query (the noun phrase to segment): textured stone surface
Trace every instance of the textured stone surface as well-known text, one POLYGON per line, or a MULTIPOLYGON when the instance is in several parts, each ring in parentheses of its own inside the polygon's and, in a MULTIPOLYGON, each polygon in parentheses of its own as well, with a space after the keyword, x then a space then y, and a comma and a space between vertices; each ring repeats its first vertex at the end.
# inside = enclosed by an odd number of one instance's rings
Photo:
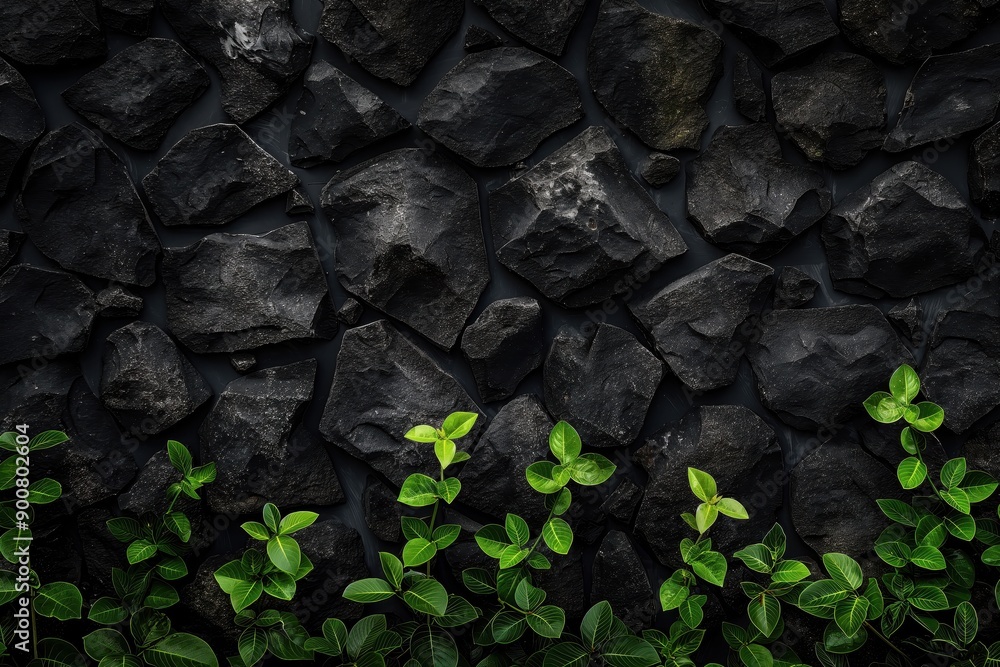
POLYGON ((4 229, 0 231, 0 270, 5 269, 17 256, 24 242, 25 236, 23 233, 11 230, 4 229))
POLYGON ((995 218, 1000 216, 1000 123, 994 125, 981 135, 973 142, 970 154, 969 177, 969 186, 971 198, 981 209, 984 215, 995 218))
POLYGON ((478 25, 470 25, 465 34, 464 45, 465 50, 471 52, 476 52, 505 45, 504 41, 501 37, 478 25))
POLYGON ((394 491, 377 479, 370 477, 363 491, 362 500, 365 523, 375 536, 382 540, 393 542, 398 542, 402 540, 402 536, 400 519, 403 505, 397 501, 397 495, 394 491))
POLYGON ((120 286, 114 285, 99 292, 96 296, 99 316, 107 318, 137 318, 142 311, 144 302, 142 298, 131 293, 120 286))
POLYGON ((561 55, 571 32, 583 14, 586 0, 554 0, 540 3, 532 0, 475 0, 477 4, 486 9, 490 16, 512 34, 530 45, 554 55, 561 55))
POLYGON ((710 30, 689 22, 653 13, 643 8, 634 0, 603 0, 590 43, 588 59, 589 78, 598 99, 619 124, 635 132, 644 143, 660 151, 683 147, 696 149, 709 120, 704 107, 722 70, 722 41, 710 30))
POLYGON ((0 6, 0 52, 6 57, 27 65, 60 65, 102 57, 106 52, 105 38, 99 23, 96 0, 50 0, 43 4, 36 0, 5 0, 0 6))
POLYGON ((625 477, 616 488, 600 506, 600 511, 608 517, 613 519, 626 526, 630 526, 643 496, 643 488, 625 477))
POLYGON ((792 266, 785 266, 782 271, 775 285, 775 292, 773 304, 776 309, 796 308, 805 304, 813 298, 819 285, 818 281, 800 269, 792 266))
POLYGON ((336 175, 323 190, 322 206, 337 235, 335 266, 340 283, 352 293, 391 316, 411 326, 444 349, 451 348, 489 279, 476 185, 464 170, 437 153, 429 156, 416 149, 405 149, 388 153, 336 175))
POLYGON ((504 265, 536 286, 545 296, 571 308, 593 304, 630 289, 636 280, 642 281, 666 261, 684 253, 687 247, 665 214, 656 205, 631 174, 614 142, 602 127, 590 127, 530 170, 490 193, 490 216, 497 257, 504 265))
MULTIPOLYGON (((167 491, 169 486, 180 479, 180 474, 172 465, 165 447, 153 453, 139 471, 134 482, 127 491, 121 494, 118 499, 118 506, 124 512, 138 517, 165 513, 171 504, 167 491)), ((192 521, 193 537, 197 535, 200 519, 204 517, 203 500, 196 500, 182 494, 175 505, 175 509, 185 512, 192 521)))
POLYGON ((151 15, 157 3, 157 0, 98 0, 101 23, 107 28, 135 36, 144 37, 148 34, 151 15))
POLYGON ((774 2, 760 2, 756 0, 704 0, 705 6, 725 24, 744 37, 764 64, 769 67, 773 67, 839 34, 823 0, 778 0, 774 2))
POLYGON ((891 309, 887 314, 887 318, 898 326, 911 341, 919 344, 920 339, 923 332, 923 309, 921 303, 915 298, 911 298, 909 302, 901 303, 891 309))
POLYGON ((17 165, 45 130, 45 118, 37 102, 33 91, 21 74, 10 64, 0 57, 0 199, 6 194, 17 165))
POLYGON ((348 326, 352 326, 358 323, 364 311, 364 306, 354 298, 348 297, 338 309, 336 315, 338 321, 348 326))
POLYGON ((252 353, 246 352, 238 352, 230 355, 230 365, 238 372, 245 373, 253 369, 257 362, 256 358, 252 353))
POLYGON ((595 557, 593 568, 591 597, 595 600, 608 600, 617 616, 634 632, 649 628, 656 610, 655 598, 645 570, 636 552, 625 533, 615 530, 606 535, 595 557))
POLYGON ((661 153, 652 153, 641 162, 639 167, 640 173, 645 181, 654 187, 661 187, 669 182, 680 172, 681 166, 680 161, 675 157, 661 153))
POLYGON ((301 186, 297 186, 287 193, 285 211, 287 215, 296 215, 313 213, 315 208, 307 193, 301 186))
POLYGON ((733 87, 732 91, 735 105, 738 111, 753 122, 760 122, 766 119, 767 96, 763 88, 762 71, 755 61, 745 53, 739 52, 736 57, 733 79, 733 87))
POLYGON ((461 338, 461 349, 472 368, 481 399, 487 402, 501 400, 513 395, 518 385, 525 376, 542 364, 545 344, 541 305, 537 300, 525 297, 498 300, 490 304, 471 325, 466 328, 461 338))

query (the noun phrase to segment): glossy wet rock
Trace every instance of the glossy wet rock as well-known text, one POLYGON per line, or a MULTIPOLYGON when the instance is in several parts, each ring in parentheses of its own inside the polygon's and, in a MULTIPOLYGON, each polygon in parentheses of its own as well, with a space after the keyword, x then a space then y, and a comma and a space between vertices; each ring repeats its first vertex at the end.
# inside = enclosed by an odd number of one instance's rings
POLYGON ((5 0, 0 6, 0 52, 6 57, 23 64, 53 66, 95 59, 104 56, 107 49, 104 36, 99 23, 96 0, 48 0, 42 3, 37 0, 5 0))
POLYGON ((970 152, 969 179, 970 194, 973 202, 980 207, 984 215, 994 218, 1000 217, 1000 123, 991 127, 974 141, 970 152))
POLYGON ((0 199, 5 195, 11 183, 17 165, 45 130, 45 118, 37 102, 33 91, 21 74, 11 65, 0 58, 0 107, 4 112, 0 118, 0 199))
POLYGON ((511 396, 526 375, 541 365, 544 357, 544 334, 541 305, 537 300, 525 297, 497 300, 490 304, 476 320, 465 329, 461 341, 461 348, 472 369, 481 399, 486 402, 502 400, 511 396))
POLYGON ((774 2, 760 2, 756 0, 705 0, 704 5, 726 25, 742 36, 766 66, 772 67, 808 50, 839 34, 823 0, 778 0, 774 2))
POLYGON ((557 56, 562 54, 569 35, 583 14, 586 0, 555 0, 539 3, 532 0, 475 0, 477 4, 486 9, 490 16, 512 34, 532 46, 546 52, 557 56))

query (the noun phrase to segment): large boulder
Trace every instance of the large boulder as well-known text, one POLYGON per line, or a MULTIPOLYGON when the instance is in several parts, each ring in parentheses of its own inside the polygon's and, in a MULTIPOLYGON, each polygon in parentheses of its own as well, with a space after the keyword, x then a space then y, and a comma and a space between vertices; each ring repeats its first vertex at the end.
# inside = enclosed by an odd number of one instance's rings
POLYGON ((10 64, 0 57, 0 138, 0 198, 4 197, 17 165, 45 130, 45 118, 36 100, 33 90, 21 74, 10 64))
POLYGON ((1000 123, 992 126, 972 143, 969 159, 969 187, 971 198, 981 209, 985 215, 995 218, 1000 217, 1000 123))
POLYGON ((612 530, 605 536, 595 557, 593 565, 591 599, 596 600, 607 600, 616 614, 633 633, 649 628, 657 609, 656 600, 644 567, 627 535, 619 530, 612 530))
POLYGON ((556 0, 549 2, 536 2, 532 0, 475 0, 476 4, 483 7, 497 23, 501 25, 509 32, 533 47, 557 56, 562 54, 570 33, 583 15, 586 0, 556 0))
POLYGON ((26 65, 59 66, 80 61, 95 59, 104 56, 107 50, 105 39, 98 17, 96 0, 6 0, 0 4, 0 53, 11 59, 26 65))
POLYGON ((778 0, 774 2, 761 2, 757 0, 703 0, 704 6, 725 25, 734 30, 743 37, 766 66, 773 67, 810 49, 839 34, 838 30, 823 0, 778 0))
POLYGON ((519 383, 532 371, 541 365, 544 357, 544 333, 541 306, 537 300, 527 297, 496 300, 488 306, 473 323, 466 328, 462 335, 461 348, 472 369, 481 399, 486 402, 501 400, 513 395, 519 383))

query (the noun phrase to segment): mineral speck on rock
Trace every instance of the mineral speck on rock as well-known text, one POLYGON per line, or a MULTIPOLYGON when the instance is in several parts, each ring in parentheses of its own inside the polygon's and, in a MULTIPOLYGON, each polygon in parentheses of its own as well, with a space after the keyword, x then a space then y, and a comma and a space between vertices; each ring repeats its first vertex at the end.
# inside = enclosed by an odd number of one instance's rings
POLYGON ((96 298, 100 316, 107 318, 133 318, 138 317, 142 310, 144 302, 142 298, 131 293, 119 285, 114 285, 100 291, 96 298))
POLYGON ((809 302, 814 296, 819 284, 812 276, 793 266, 785 266, 782 271, 776 283, 773 304, 775 309, 797 308, 809 302))
POLYGON ((0 57, 0 108, 3 112, 0 116, 0 199, 5 195, 16 166, 43 133, 45 128, 45 118, 37 102, 33 91, 21 74, 10 64, 0 57))
POLYGON ((230 355, 230 364, 238 373, 246 373, 253 369, 257 363, 257 359, 252 353, 246 352, 238 352, 230 355))
POLYGON ((733 79, 733 96, 736 107, 740 113, 752 121, 761 122, 766 119, 766 94, 763 87, 762 71, 755 61, 744 52, 737 53, 733 79))
POLYGON ((582 16, 587 0, 552 0, 545 2, 537 2, 533 0, 475 0, 476 4, 485 8, 491 17, 511 33, 528 44, 546 52, 557 56, 562 54, 569 35, 582 16))
POLYGON ((970 152, 969 179, 969 185, 971 198, 981 209, 986 216, 993 217, 1000 217, 1000 122, 987 130, 974 141, 970 152))
POLYGON ((28 65, 56 66, 103 57, 107 50, 104 34, 99 23, 96 0, 48 0, 44 3, 37 0, 4 0, 0 5, 0 53, 13 60, 28 65))
POLYGON ((482 400, 488 402, 502 400, 512 395, 523 378, 542 364, 544 353, 544 335, 541 306, 537 300, 526 297, 499 300, 491 303, 474 322, 465 329, 461 341, 462 352, 471 365, 482 400))
POLYGON ((653 152, 640 163, 640 174, 647 183, 654 187, 662 187, 671 181, 680 172, 681 166, 680 161, 676 157, 661 153, 653 152))
POLYGON ((778 0, 774 2, 761 2, 757 0, 702 0, 707 8, 725 24, 743 36, 757 55, 766 66, 773 67, 839 34, 823 0, 778 0))

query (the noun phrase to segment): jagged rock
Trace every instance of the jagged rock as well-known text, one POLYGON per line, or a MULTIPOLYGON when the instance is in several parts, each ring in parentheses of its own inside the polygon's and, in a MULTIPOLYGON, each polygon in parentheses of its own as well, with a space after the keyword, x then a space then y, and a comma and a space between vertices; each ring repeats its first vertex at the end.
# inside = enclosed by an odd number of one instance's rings
POLYGON ((889 152, 901 152, 932 141, 940 151, 939 142, 946 148, 953 144, 952 138, 987 125, 993 121, 1000 105, 1000 42, 952 54, 929 57, 918 69, 909 87, 897 123, 884 142, 883 149, 889 152))
POLYGON ((94 59, 104 56, 107 50, 105 39, 98 20, 96 0, 5 0, 0 5, 0 50, 5 56, 23 64, 52 66, 94 59))
POLYGON ((606 535, 595 557, 593 568, 592 599, 609 601, 617 617, 622 620, 629 629, 636 632, 649 627, 656 612, 655 598, 645 570, 628 537, 621 531, 613 530, 606 535))
POLYGON ((968 460, 968 468, 985 471, 995 477, 1000 476, 1000 454, 997 450, 995 443, 1000 439, 1000 422, 996 422, 988 427, 971 435, 964 444, 962 452, 968 460))
POLYGON ((304 90, 298 101, 297 112, 291 123, 288 151, 292 164, 301 167, 310 167, 325 161, 341 161, 355 151, 409 128, 411 124, 378 96, 326 61, 318 61, 310 66, 305 75, 304 90))
POLYGON ((397 494, 377 479, 370 477, 363 491, 362 500, 365 523, 375 536, 382 540, 390 542, 398 542, 402 540, 402 536, 400 519, 402 506, 397 500, 397 494))
POLYGON ((792 266, 785 266, 782 271, 776 283, 773 304, 774 308, 781 309, 796 308, 805 304, 813 298, 820 283, 804 271, 792 266))
POLYGON ((246 373, 253 369, 257 365, 257 360, 255 356, 248 352, 237 352, 230 356, 230 364, 238 373, 246 373))
POLYGON ((16 212, 28 237, 41 252, 67 269, 100 278, 147 286, 154 283, 156 262, 160 249, 159 241, 123 162, 98 136, 76 123, 48 132, 33 152, 23 187, 16 200, 16 212))
POLYGON ((688 487, 687 467, 710 471, 723 494, 741 501, 751 514, 748 521, 718 521, 712 529, 713 548, 727 554, 759 540, 772 526, 783 500, 783 482, 787 478, 783 470, 780 446, 772 429, 757 415, 744 406, 713 405, 698 407, 651 438, 636 453, 634 458, 650 475, 636 521, 636 532, 647 540, 657 559, 666 564, 675 564, 680 560, 677 545, 682 538, 690 536, 688 526, 674 519, 681 513, 690 510, 690 497, 678 491, 688 487))
POLYGON ((364 306, 354 298, 348 297, 337 311, 336 316, 339 321, 347 326, 354 326, 360 319, 364 310, 364 306))
POLYGON ((289 215, 296 215, 313 213, 315 209, 306 191, 300 187, 296 187, 288 192, 286 199, 285 213, 289 215))
POLYGON ((504 45, 504 40, 497 35, 477 25, 470 25, 465 35, 464 44, 465 50, 471 52, 477 52, 492 48, 499 47, 504 45))
POLYGON ((437 141, 479 167, 497 167, 513 164, 530 156, 545 138, 577 121, 583 114, 577 83, 572 74, 547 58, 521 47, 502 47, 468 55, 445 75, 425 99, 419 111, 418 126, 437 141))
POLYGON ((722 71, 722 41, 711 31, 693 23, 649 12, 633 0, 603 0, 589 46, 588 69, 591 84, 600 103, 619 124, 635 132, 644 143, 658 150, 699 147, 701 134, 709 123, 704 107, 722 71))
POLYGON ((149 32, 150 18, 158 0, 98 0, 101 21, 106 28, 144 38, 149 32))
POLYGON ((762 403, 790 425, 803 430, 842 424, 862 411, 862 402, 874 391, 881 389, 887 377, 903 363, 909 363, 913 360, 881 312, 873 305, 848 305, 824 308, 776 310, 764 317, 747 350, 747 355, 755 373, 762 403))
POLYGON ((562 54, 569 35, 582 16, 586 0, 557 0, 541 3, 530 0, 476 0, 476 4, 486 9, 490 16, 508 31, 531 46, 557 56, 562 54))
POLYGON ((628 446, 636 438, 644 422, 648 408, 663 376, 663 364, 629 332, 609 324, 600 324, 585 333, 564 325, 554 340, 544 363, 545 403, 555 418, 568 421, 577 428, 585 445, 592 447, 628 446))
POLYGON ((23 233, 11 230, 4 229, 0 231, 0 270, 5 269, 17 256, 23 244, 25 236, 23 233))
POLYGON ((782 157, 777 135, 768 123, 720 127, 714 135, 709 148, 689 163, 687 201, 689 217, 710 242, 727 250, 759 259, 773 255, 823 217, 831 206, 831 194, 819 169, 787 162, 782 157))
POLYGON ((279 506, 328 505, 344 501, 344 496, 331 460, 321 441, 300 424, 302 415, 313 394, 317 362, 311 359, 284 366, 264 369, 236 379, 228 384, 200 428, 199 435, 206 459, 217 462, 218 478, 207 490, 208 503, 214 511, 241 514, 257 512, 269 501, 279 506))
POLYGON ((105 509, 92 508, 81 512, 76 518, 76 524, 79 532, 82 557, 86 573, 86 584, 89 590, 82 591, 85 599, 94 599, 98 597, 115 595, 112 578, 113 568, 127 570, 128 565, 125 546, 113 536, 107 528, 106 522, 114 516, 105 509))
POLYGON ((156 150, 179 115, 199 98, 209 86, 210 80, 203 67, 176 42, 169 39, 150 38, 126 48, 98 68, 87 73, 63 92, 63 98, 69 106, 101 129, 128 146, 143 150, 156 150))
POLYGON ((309 63, 313 38, 302 30, 294 21, 288 0, 159 0, 160 9, 185 44, 220 71, 222 107, 234 123, 243 123, 269 107, 285 93, 309 63))
POLYGON ((911 298, 908 303, 901 303, 891 309, 887 314, 887 318, 901 328, 905 335, 913 342, 918 344, 923 330, 923 310, 919 301, 915 298, 911 298))
POLYGON ((884 296, 905 297, 955 283, 972 275, 986 244, 986 240, 970 208, 958 190, 943 176, 918 162, 908 161, 894 166, 836 205, 824 222, 822 238, 834 287, 842 291, 874 297, 884 296))
POLYGON ((319 28, 319 34, 340 48, 349 60, 353 60, 376 77, 390 80, 400 86, 410 85, 430 59, 459 27, 464 11, 464 0, 394 0, 391 4, 381 0, 331 0, 325 4, 319 28))
POLYGON ((645 181, 654 187, 662 187, 668 183, 680 172, 681 166, 680 161, 675 157, 661 153, 651 153, 648 157, 643 160, 640 165, 640 173, 645 181))
POLYGON ((29 84, 15 68, 0 58, 0 139, 0 199, 5 195, 10 181, 19 162, 45 130, 45 119, 29 84))
POLYGON ((287 192, 298 184, 297 177, 258 145, 238 126, 227 124, 217 124, 192 130, 168 151, 143 180, 143 186, 153 210, 165 225, 222 225, 244 214, 262 202, 287 192))
POLYGON ((972 144, 970 152, 969 181, 970 194, 972 199, 982 210, 985 216, 1000 217, 1000 122, 979 136, 972 144))
POLYGON ((322 192, 322 206, 336 233, 335 267, 339 279, 347 290, 387 314, 407 324, 443 348, 450 350, 489 280, 476 183, 463 169, 439 154, 426 155, 418 149, 404 149, 385 154, 334 176, 322 192))
POLYGON ((544 352, 544 335, 541 305, 534 299, 526 297, 499 300, 491 303, 475 321, 466 328, 462 336, 461 347, 472 368, 482 400, 488 402, 502 400, 512 395, 523 378, 542 364, 544 352))
POLYGON ((162 271, 166 294, 167 319, 172 333, 186 346, 196 352, 229 352, 250 350, 264 345, 299 339, 332 338, 337 331, 328 285, 306 222, 289 224, 263 235, 211 234, 191 246, 165 250, 162 271))
POLYGON ((81 352, 87 345, 97 308, 93 294, 79 279, 67 273, 36 268, 21 263, 9 268, 0 278, 0 314, 6 323, 0 330, 0 366, 17 361, 36 360, 43 362, 65 354, 81 352))
POLYGON ((600 506, 600 511, 605 515, 627 526, 631 525, 636 512, 643 495, 643 489, 627 478, 623 478, 621 482, 609 496, 600 506))
POLYGON ((629 303, 628 308, 655 342, 657 349, 675 375, 687 386, 696 391, 706 391, 730 385, 735 379, 753 327, 747 325, 762 309, 771 290, 774 270, 768 266, 731 253, 683 277, 651 296, 629 303))
POLYGON ((835 169, 845 169, 859 164, 869 152, 881 147, 886 133, 886 89, 884 76, 873 62, 861 55, 841 52, 824 53, 810 64, 803 67, 778 73, 772 80, 772 96, 777 122, 810 160, 825 162, 835 169))
POLYGON ((554 605, 563 609, 570 624, 582 618, 588 608, 585 603, 585 585, 583 559, 583 550, 574 544, 568 555, 555 555, 546 549, 541 552, 551 561, 552 569, 536 571, 532 573, 539 587, 547 592, 546 603, 554 605))
MULTIPOLYGON (((168 493, 169 486, 180 479, 181 475, 172 465, 167 450, 163 447, 155 452, 143 465, 130 488, 119 496, 118 505, 121 510, 139 517, 164 514, 171 506, 171 500, 168 493)), ((182 511, 191 518, 193 539, 199 531, 200 519, 204 517, 201 500, 194 499, 182 494, 173 505, 176 510, 182 511)))
MULTIPOLYGON (((417 424, 440 424, 448 414, 457 411, 479 412, 478 408, 458 382, 415 345, 407 340, 386 320, 347 330, 338 354, 333 384, 320 425, 320 432, 333 444, 370 465, 398 487, 413 472, 436 473, 438 466, 431 447, 403 439, 403 435, 417 424)), ((459 442, 467 452, 484 428, 481 419, 472 432, 459 442)))
POLYGON ((781 0, 763 3, 756 0, 704 0, 704 4, 710 12, 743 37, 766 66, 772 67, 808 50, 839 34, 839 30, 834 23, 823 0, 781 0))
POLYGON ((101 400, 127 430, 137 434, 156 435, 190 415, 213 395, 202 377, 177 347, 173 340, 157 326, 144 322, 134 322, 111 333, 107 338, 104 349, 100 393, 101 400))
POLYGON ((144 304, 144 299, 129 292, 119 285, 114 285, 100 291, 96 297, 99 316, 107 318, 135 318, 139 316, 144 304))
POLYGON ((732 92, 736 108, 743 115, 752 121, 759 122, 766 120, 766 104, 767 100, 763 85, 761 68, 746 53, 738 52, 736 58, 732 92))
POLYGON ((667 217, 632 176, 619 150, 603 127, 590 127, 537 165, 490 194, 490 213, 496 254, 501 263, 536 286, 547 297, 570 308, 597 303, 628 290, 668 260, 683 254, 688 248, 667 217))

